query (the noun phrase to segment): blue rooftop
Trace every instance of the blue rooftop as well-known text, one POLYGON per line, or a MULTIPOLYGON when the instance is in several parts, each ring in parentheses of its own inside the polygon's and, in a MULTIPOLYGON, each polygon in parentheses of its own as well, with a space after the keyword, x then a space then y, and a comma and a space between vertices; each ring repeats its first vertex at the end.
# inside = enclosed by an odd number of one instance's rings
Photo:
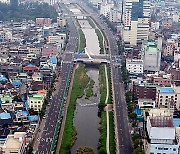
POLYGON ((2 76, 0 76, 0 81, 7 81, 8 79, 6 77, 2 76))
POLYGON ((17 111, 16 112, 16 116, 21 117, 23 116, 26 117, 28 116, 28 112, 24 110, 19 110, 17 111))
POLYGON ((57 64, 57 58, 51 57, 50 58, 50 62, 53 64, 57 64))
POLYGON ((134 111, 137 115, 138 117, 142 117, 143 114, 142 113, 140 109, 139 108, 135 108, 134 111))
POLYGON ((26 65, 29 66, 36 66, 32 64, 31 64, 26 65))
POLYGON ((32 122, 34 121, 38 121, 39 120, 39 116, 35 115, 36 116, 28 116, 28 120, 32 122))
POLYGON ((180 118, 173 118, 173 123, 175 127, 180 127, 180 118))
POLYGON ((11 117, 10 113, 4 112, 2 113, 0 113, 0 119, 11 119, 11 117))
POLYGON ((14 81, 11 83, 15 86, 20 86, 22 83, 19 81, 14 81))
POLYGON ((174 89, 170 87, 161 87, 160 90, 161 93, 174 93, 174 89))

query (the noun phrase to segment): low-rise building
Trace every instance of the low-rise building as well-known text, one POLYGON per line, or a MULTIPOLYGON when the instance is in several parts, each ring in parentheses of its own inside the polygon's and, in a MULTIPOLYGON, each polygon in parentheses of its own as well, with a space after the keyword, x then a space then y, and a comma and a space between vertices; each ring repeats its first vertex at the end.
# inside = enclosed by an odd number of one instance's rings
POLYGON ((141 81, 139 82, 141 83, 134 83, 133 86, 133 100, 134 102, 138 102, 138 99, 149 99, 156 100, 156 86, 152 85, 149 85, 141 81))
POLYGON ((114 6, 114 3, 108 3, 107 1, 102 3, 101 2, 100 9, 100 14, 105 16, 105 17, 109 18, 109 15, 111 10, 114 6))
POLYGON ((42 106, 44 102, 44 95, 42 94, 35 94, 29 97, 28 98, 29 107, 35 111, 40 111, 42 108, 42 106))
POLYGON ((126 68, 130 74, 143 74, 143 60, 139 59, 126 59, 126 68))
POLYGON ((179 102, 176 91, 175 92, 174 88, 170 87, 162 87, 158 90, 157 91, 156 97, 157 95, 156 102, 156 106, 159 107, 171 108, 175 108, 179 109, 180 106, 178 100, 179 102))
POLYGON ((138 99, 138 107, 141 109, 154 108, 155 108, 156 102, 155 104, 155 100, 149 99, 138 99))
POLYGON ((50 25, 51 23, 51 19, 49 18, 36 18, 36 24, 40 26, 46 25, 50 25))
POLYGON ((14 134, 10 135, 8 135, 3 147, 3 153, 8 154, 14 153, 23 154, 25 153, 26 143, 26 139, 25 137, 26 133, 24 132, 15 132, 14 134))
POLYGON ((151 154, 165 153, 168 154, 178 154, 179 145, 178 144, 176 140, 175 127, 174 128, 172 117, 163 117, 159 116, 153 117, 148 116, 147 119, 147 133, 149 140, 149 141, 147 144, 146 153, 151 154))
POLYGON ((67 26, 66 25, 66 19, 62 17, 57 17, 57 20, 58 26, 63 27, 67 26))

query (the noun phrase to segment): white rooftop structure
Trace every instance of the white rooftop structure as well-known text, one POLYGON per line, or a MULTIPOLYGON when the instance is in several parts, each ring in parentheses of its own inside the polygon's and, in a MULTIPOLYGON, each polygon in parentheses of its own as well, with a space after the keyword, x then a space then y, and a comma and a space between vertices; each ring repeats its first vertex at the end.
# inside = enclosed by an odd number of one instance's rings
POLYGON ((151 117, 154 116, 170 116, 174 113, 171 113, 170 109, 166 108, 154 108, 156 109, 151 109, 149 110, 149 114, 151 117))

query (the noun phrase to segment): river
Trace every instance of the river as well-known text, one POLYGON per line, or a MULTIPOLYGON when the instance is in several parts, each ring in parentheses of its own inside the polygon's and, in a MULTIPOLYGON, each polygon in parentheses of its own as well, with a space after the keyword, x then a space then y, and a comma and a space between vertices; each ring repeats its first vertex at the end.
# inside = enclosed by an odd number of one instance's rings
POLYGON ((93 89, 93 93, 96 95, 94 95, 88 99, 85 99, 85 96, 84 96, 76 101, 76 108, 74 116, 74 125, 77 131, 77 140, 76 140, 74 145, 71 150, 71 154, 75 154, 77 150, 79 147, 83 147, 85 146, 93 148, 95 154, 99 153, 97 151, 97 150, 99 138, 100 134, 98 129, 99 127, 100 118, 98 116, 98 105, 100 98, 99 79, 98 81, 99 74, 99 70, 98 68, 94 68, 86 67, 87 73, 87 74, 90 78, 90 79, 94 80, 95 83, 93 89))

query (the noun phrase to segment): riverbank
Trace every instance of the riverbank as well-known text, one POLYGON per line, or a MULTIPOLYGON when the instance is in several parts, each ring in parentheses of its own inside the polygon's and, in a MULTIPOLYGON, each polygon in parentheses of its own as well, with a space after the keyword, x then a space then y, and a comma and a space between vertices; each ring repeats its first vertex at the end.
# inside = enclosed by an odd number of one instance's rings
POLYGON ((86 46, 86 41, 85 36, 82 30, 82 29, 79 28, 78 30, 80 41, 79 47, 79 51, 83 50, 86 46))
POLYGON ((99 106, 98 104, 100 114, 99 114, 101 119, 100 123, 99 132, 100 130, 100 135, 98 147, 98 153, 106 153, 106 145, 107 129, 107 119, 105 109, 104 111, 106 97, 106 93, 107 89, 106 84, 105 69, 105 65, 101 65, 99 69, 99 78, 100 88, 100 92, 101 96, 100 97, 100 101, 99 106))
POLYGON ((113 112, 111 111, 106 111, 109 112, 109 125, 107 123, 107 114, 105 110, 105 106, 108 104, 112 104, 112 96, 111 85, 110 68, 109 66, 106 66, 108 79, 109 96, 106 104, 107 89, 106 80, 106 76, 105 65, 101 65, 99 71, 100 90, 100 94, 101 93, 99 106, 100 116, 101 119, 99 131, 100 131, 100 137, 99 141, 98 150, 99 153, 103 153, 103 152, 107 153, 107 146, 106 148, 107 140, 107 126, 109 126, 109 146, 109 150, 111 154, 115 154, 115 148, 114 131, 114 121, 113 112))
POLYGON ((79 64, 75 72, 73 84, 71 93, 70 98, 69 106, 68 107, 68 111, 67 113, 65 127, 62 141, 60 149, 60 154, 65 154, 70 152, 70 150, 74 143, 76 139, 76 132, 75 128, 73 124, 74 113, 76 105, 76 101, 78 97, 79 98, 83 96, 85 87, 86 87, 89 81, 89 78, 87 74, 86 73, 85 69, 85 65, 81 64, 79 64))

